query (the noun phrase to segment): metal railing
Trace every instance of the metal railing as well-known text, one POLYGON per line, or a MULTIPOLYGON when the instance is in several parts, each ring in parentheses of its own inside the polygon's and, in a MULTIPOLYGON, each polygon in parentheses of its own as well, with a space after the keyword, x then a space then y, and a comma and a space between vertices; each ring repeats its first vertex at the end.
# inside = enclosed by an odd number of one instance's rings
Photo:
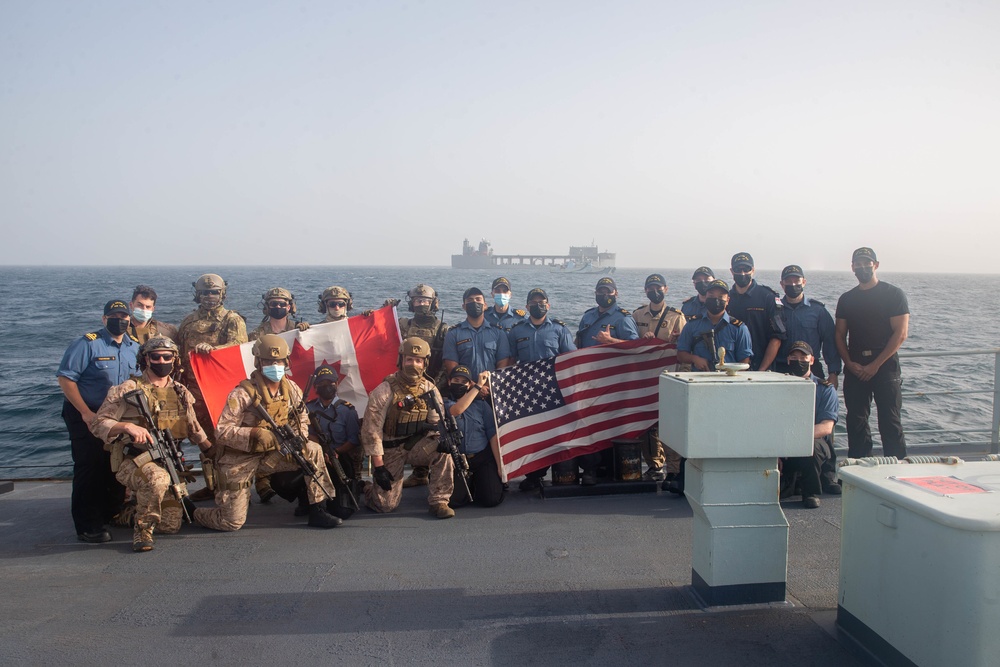
MULTIPOLYGON (((936 357, 966 357, 984 355, 994 355, 993 384, 981 389, 903 392, 904 404, 906 399, 972 395, 991 395, 991 419, 989 428, 917 429, 903 428, 907 438, 907 449, 947 454, 949 449, 962 449, 967 452, 978 453, 972 448, 989 447, 988 451, 977 452, 984 454, 1000 454, 1000 375, 1000 348, 923 352, 899 352, 900 360, 936 357), (913 442, 916 437, 935 435, 957 435, 961 436, 988 435, 990 439, 959 439, 943 442, 913 442)), ((54 469, 72 471, 72 462, 65 463, 0 465, 0 477, 4 477, 6 471, 13 470, 54 469)), ((28 435, 58 437, 65 437, 65 430, 59 429, 31 430, 0 430, 0 438, 10 435, 28 435)), ((0 401, 7 398, 40 397, 62 397, 61 393, 43 393, 0 394, 0 401)), ((838 452, 846 450, 846 433, 841 426, 836 432, 840 437, 836 439, 838 452)), ((877 431, 873 424, 873 439, 880 449, 881 443, 877 431)))

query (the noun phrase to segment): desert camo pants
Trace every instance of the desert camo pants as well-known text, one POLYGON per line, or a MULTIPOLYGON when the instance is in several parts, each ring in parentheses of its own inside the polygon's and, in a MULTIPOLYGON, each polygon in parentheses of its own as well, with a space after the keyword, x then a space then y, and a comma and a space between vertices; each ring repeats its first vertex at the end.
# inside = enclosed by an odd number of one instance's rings
MULTIPOLYGON (((235 450, 226 450, 216 465, 215 508, 197 508, 194 518, 198 523, 208 528, 223 531, 234 531, 240 529, 245 523, 250 502, 250 491, 255 475, 269 475, 276 472, 299 471, 298 465, 288 460, 278 452, 252 454, 235 450)), ((326 468, 321 447, 309 440, 303 448, 304 457, 316 468, 319 480, 331 498, 335 496, 335 490, 326 468)), ((324 501, 327 496, 311 476, 306 476, 306 488, 309 504, 316 504, 324 501)))
POLYGON ((370 509, 377 512, 391 512, 399 505, 402 493, 404 464, 429 466, 428 499, 429 506, 433 507, 442 504, 447 504, 454 490, 454 463, 448 454, 437 452, 438 442, 436 438, 425 438, 420 441, 408 452, 400 447, 384 450, 383 463, 394 479, 390 490, 386 491, 374 483, 366 487, 365 502, 370 509))
POLYGON ((115 478, 133 493, 136 501, 136 509, 135 522, 145 527, 153 527, 158 533, 169 534, 179 532, 182 522, 182 511, 180 503, 169 491, 170 479, 168 473, 159 465, 153 462, 148 462, 139 469, 132 458, 126 458, 121 464, 115 478))

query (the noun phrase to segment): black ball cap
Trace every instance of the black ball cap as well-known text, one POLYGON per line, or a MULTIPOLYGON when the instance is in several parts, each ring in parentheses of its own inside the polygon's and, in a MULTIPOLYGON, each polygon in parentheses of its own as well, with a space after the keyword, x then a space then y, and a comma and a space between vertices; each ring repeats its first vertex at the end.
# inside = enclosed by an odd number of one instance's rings
POLYGON ((104 307, 104 315, 108 316, 112 314, 121 314, 130 315, 129 305, 124 300, 114 299, 106 303, 104 307))

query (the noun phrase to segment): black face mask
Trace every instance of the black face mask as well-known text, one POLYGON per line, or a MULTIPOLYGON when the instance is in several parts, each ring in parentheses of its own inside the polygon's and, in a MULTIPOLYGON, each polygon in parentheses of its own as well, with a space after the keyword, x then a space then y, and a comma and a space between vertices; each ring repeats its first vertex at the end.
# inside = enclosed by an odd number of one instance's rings
POLYGON ((787 285, 783 288, 787 297, 794 299, 800 296, 803 292, 803 285, 787 285))
POLYGON ((462 398, 470 390, 467 386, 463 384, 454 383, 448 385, 449 395, 455 400, 462 398))
POLYGON ((705 300, 705 305, 709 313, 713 315, 717 315, 725 311, 726 305, 722 298, 718 297, 712 297, 705 300))
POLYGON ((811 364, 804 360, 794 360, 788 359, 787 364, 791 375, 803 377, 808 375, 811 368, 811 364))
POLYGON ((118 336, 123 334, 128 330, 129 320, 120 318, 109 318, 107 321, 106 328, 112 336, 118 336))
POLYGON ((544 317, 547 311, 544 305, 536 303, 529 305, 528 309, 531 316, 536 319, 540 319, 544 317))
POLYGON ((599 294, 594 298, 599 307, 604 308, 609 308, 614 305, 616 301, 615 297, 608 295, 599 294))
POLYGON ((745 287, 751 284, 752 278, 752 274, 737 274, 733 276, 734 283, 740 287, 745 287))
POLYGON ((425 316, 430 314, 431 310, 431 306, 424 304, 422 305, 418 305, 413 307, 413 311, 415 315, 420 316, 425 316))
POLYGON ((162 363, 150 363, 149 367, 153 374, 160 378, 167 377, 172 371, 175 363, 171 362, 162 363))
POLYGON ((272 307, 268 309, 268 314, 271 319, 279 320, 286 317, 288 313, 288 308, 282 307, 272 307))
POLYGON ((658 304, 664 300, 665 294, 657 290, 650 290, 645 293, 649 299, 653 304, 658 304))
POLYGON ((485 308, 484 304, 476 302, 468 302, 464 307, 466 312, 471 318, 476 319, 483 315, 484 309, 485 308))
POLYGON ((324 384, 316 387, 317 396, 325 400, 332 400, 336 395, 337 389, 335 385, 329 384, 324 384))
POLYGON ((854 270, 854 273, 861 284, 865 284, 871 281, 873 277, 874 273, 873 267, 862 267, 854 270))
POLYGON ((696 290, 699 295, 704 296, 707 292, 710 281, 699 281, 694 284, 696 290))

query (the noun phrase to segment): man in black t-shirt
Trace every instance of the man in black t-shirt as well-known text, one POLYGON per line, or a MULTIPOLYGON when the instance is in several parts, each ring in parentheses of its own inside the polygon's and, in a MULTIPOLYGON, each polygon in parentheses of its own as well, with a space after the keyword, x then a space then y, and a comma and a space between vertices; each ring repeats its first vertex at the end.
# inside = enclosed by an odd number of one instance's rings
POLYGON ((856 250, 852 258, 852 269, 860 284, 841 296, 836 309, 836 346, 844 362, 844 397, 847 414, 846 423, 850 458, 871 456, 872 440, 869 421, 873 396, 878 414, 878 426, 885 456, 906 457, 906 445, 900 418, 901 404, 901 376, 897 352, 907 337, 909 312, 906 296, 899 288, 878 280, 875 273, 880 265, 872 248, 863 247, 856 250))

